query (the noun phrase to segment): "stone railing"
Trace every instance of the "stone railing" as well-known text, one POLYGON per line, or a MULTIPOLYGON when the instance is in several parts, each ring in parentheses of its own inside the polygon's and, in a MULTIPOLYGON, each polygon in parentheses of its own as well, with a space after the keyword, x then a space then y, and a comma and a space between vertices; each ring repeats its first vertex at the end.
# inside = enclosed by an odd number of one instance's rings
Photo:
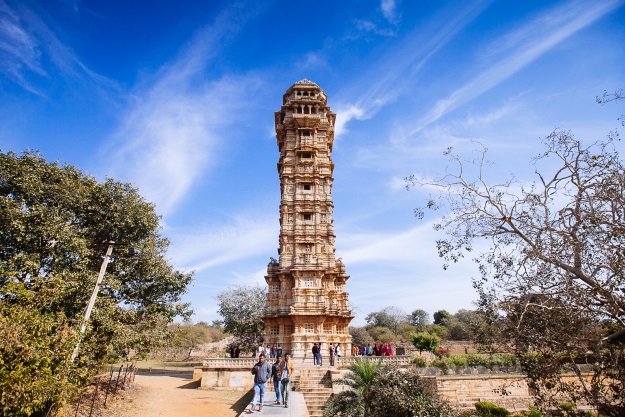
MULTIPOLYGON (((251 358, 207 358, 203 360, 203 368, 241 368, 250 369, 258 362, 257 358, 251 358)), ((387 364, 406 365, 410 364, 412 356, 373 356, 369 357, 364 357, 367 360, 377 363, 387 364)), ((362 359, 363 357, 347 356, 341 356, 340 358, 336 358, 336 366, 349 366, 354 363, 359 359, 362 359)))
POLYGON ((258 359, 256 358, 207 358, 203 360, 203 367, 210 368, 243 368, 250 369, 257 363, 258 359))
POLYGON ((381 363, 385 365, 389 364, 402 365, 409 365, 411 362, 412 356, 370 356, 366 357, 358 356, 342 356, 339 358, 337 358, 336 362, 337 366, 343 366, 347 367, 351 365, 360 359, 361 360, 363 359, 377 363, 381 363))

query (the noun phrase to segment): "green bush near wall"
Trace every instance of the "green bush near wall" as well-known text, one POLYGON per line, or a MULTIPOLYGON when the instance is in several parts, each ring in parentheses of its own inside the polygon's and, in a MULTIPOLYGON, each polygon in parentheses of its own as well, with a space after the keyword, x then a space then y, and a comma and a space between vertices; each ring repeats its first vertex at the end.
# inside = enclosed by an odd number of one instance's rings
POLYGON ((483 402, 479 402, 475 403, 476 412, 479 417, 509 417, 511 413, 506 409, 495 404, 490 402, 485 401, 483 402))

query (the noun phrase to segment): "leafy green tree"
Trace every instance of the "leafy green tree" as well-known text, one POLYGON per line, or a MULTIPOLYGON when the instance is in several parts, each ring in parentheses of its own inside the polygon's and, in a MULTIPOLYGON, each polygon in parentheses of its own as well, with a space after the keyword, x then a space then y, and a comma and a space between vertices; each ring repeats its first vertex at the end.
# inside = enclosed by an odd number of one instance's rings
POLYGON ((352 344, 359 347, 364 345, 373 344, 375 341, 369 333, 364 327, 360 327, 350 326, 349 329, 350 334, 352 337, 352 344))
POLYGON ((410 338, 410 335, 419 331, 419 328, 410 324, 407 322, 403 322, 398 325, 396 335, 398 340, 402 342, 409 342, 410 338))
POLYGON ((264 310, 267 290, 259 286, 245 286, 241 285, 232 287, 222 292, 216 297, 218 301, 218 313, 222 316, 224 325, 224 331, 234 336, 237 339, 232 343, 240 346, 242 350, 254 351, 256 347, 263 342, 265 325, 263 321, 264 310))
POLYGON ((482 149, 480 157, 468 162, 448 151, 455 168, 447 170, 446 176, 428 183, 440 193, 426 204, 433 209, 445 205, 450 212, 435 227, 448 235, 437 242, 439 252, 446 262, 455 262, 474 246, 476 241, 488 240, 490 247, 475 258, 482 276, 473 282, 480 296, 479 307, 489 326, 499 330, 486 341, 513 348, 541 403, 549 404, 554 393, 571 401, 583 399, 607 416, 625 416, 625 250, 625 166, 614 146, 614 134, 604 141, 586 145, 574 138, 570 132, 555 131, 544 140, 545 151, 533 160, 537 179, 531 185, 513 178, 492 185, 487 178, 486 149, 482 149), (579 376, 576 386, 564 381, 561 376, 568 372, 579 376), (586 376, 579 365, 587 361, 592 367, 592 375, 586 376))
POLYGON ((0 305, 0 358, 2 364, 0 372, 0 414, 7 416, 19 416, 42 415, 49 410, 53 410, 60 404, 70 401, 77 392, 84 377, 84 371, 73 369, 69 358, 77 340, 76 333, 71 322, 64 317, 62 313, 42 313, 36 309, 9 307, 3 301, 0 305))
POLYGON ((368 331, 372 338, 377 342, 384 343, 388 343, 395 342, 399 340, 397 335, 390 329, 386 327, 381 327, 379 326, 377 327, 368 328, 368 331))
POLYGON ((434 324, 440 325, 444 325, 445 320, 451 316, 451 314, 445 310, 438 310, 433 314, 434 320, 434 324))
POLYGON ((449 332, 448 337, 449 340, 474 340, 474 332, 481 327, 483 319, 481 315, 477 312, 469 310, 461 309, 455 314, 450 316, 443 321, 449 332))
POLYGON ((412 312, 409 317, 409 323, 418 328, 421 329, 425 326, 431 323, 429 315, 426 311, 421 309, 417 309, 412 312))
POLYGON ((429 333, 434 334, 441 338, 441 340, 448 340, 449 336, 449 329, 446 327, 442 325, 435 324, 431 324, 431 325, 426 326, 425 331, 429 333))
POLYGON ((202 322, 195 324, 189 321, 186 321, 181 324, 176 324, 171 326, 173 333, 172 345, 185 350, 188 358, 191 356, 193 349, 197 348, 199 345, 219 340, 224 337, 221 328, 217 328, 210 326, 206 323, 202 322))
POLYGON ((365 319, 369 327, 385 327, 389 329, 394 333, 397 334, 397 329, 400 324, 408 321, 408 315, 400 308, 394 306, 390 306, 382 309, 381 311, 368 314, 365 319))
POLYGON ((404 370, 392 365, 384 366, 365 359, 359 359, 349 367, 349 372, 344 379, 336 382, 345 385, 350 388, 332 397, 327 404, 323 416, 358 417, 410 417, 414 416, 449 417, 454 416, 451 407, 446 403, 438 399, 433 386, 421 378, 414 369, 404 370))
POLYGON ((441 341, 441 339, 437 335, 426 332, 419 332, 411 336, 411 342, 419 352, 428 351, 426 352, 436 353, 441 341))
POLYGON ((102 183, 71 166, 47 162, 40 154, 29 152, 20 155, 0 152, 0 335, 7 336, 31 332, 18 343, 5 343, 0 350, 0 387, 0 405, 5 415, 39 415, 53 412, 72 396, 112 352, 127 352, 130 348, 146 351, 167 340, 167 325, 178 315, 187 315, 191 311, 180 299, 193 275, 177 271, 165 260, 168 241, 159 235, 159 219, 152 204, 145 201, 132 186, 109 179, 102 183), (78 338, 78 330, 101 265, 104 248, 97 243, 116 241, 114 255, 122 255, 130 247, 140 248, 141 256, 133 258, 121 256, 114 257, 110 262, 75 362, 69 360, 78 338), (12 383, 19 377, 20 384, 12 383))

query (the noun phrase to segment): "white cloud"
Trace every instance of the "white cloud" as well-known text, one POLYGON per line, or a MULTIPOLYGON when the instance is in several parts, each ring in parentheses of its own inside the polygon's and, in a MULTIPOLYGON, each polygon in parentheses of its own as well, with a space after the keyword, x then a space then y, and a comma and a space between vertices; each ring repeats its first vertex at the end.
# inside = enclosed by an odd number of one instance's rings
MULTIPOLYGON (((461 308, 472 308, 472 301, 478 298, 472 287, 472 278, 480 276, 470 254, 452 266, 445 272, 442 267, 444 261, 438 257, 435 240, 442 237, 442 233, 432 230, 432 222, 424 222, 408 230, 396 233, 341 234, 341 242, 347 242, 344 248, 337 248, 337 253, 341 254, 348 272, 351 276, 347 288, 350 295, 350 304, 358 313, 351 325, 364 325, 364 315, 370 312, 378 311, 386 305, 398 306, 408 312, 421 308, 431 313, 442 308, 454 312, 461 308)), ((476 242, 475 253, 484 248, 481 242, 476 242)))
POLYGON ((397 15, 396 4, 395 0, 381 0, 381 9, 384 16, 390 23, 395 23, 398 17, 397 15))
POLYGON ((205 80, 204 71, 212 60, 218 57, 221 44, 239 28, 238 21, 229 18, 235 11, 227 10, 215 19, 214 24, 197 31, 187 47, 176 60, 162 67, 154 77, 153 81, 140 86, 134 94, 136 98, 117 132, 113 134, 110 143, 103 152, 112 154, 109 168, 115 176, 131 181, 141 189, 146 198, 156 204, 158 212, 165 215, 171 212, 186 195, 197 180, 212 167, 215 161, 213 154, 216 146, 222 142, 223 129, 235 125, 235 119, 230 116, 241 112, 240 107, 250 104, 241 102, 240 97, 255 91, 262 82, 254 76, 223 77, 217 81, 205 80))
POLYGON ((424 261, 430 258, 433 251, 433 247, 423 246, 424 236, 432 234, 432 223, 427 223, 399 233, 392 234, 372 233, 364 235, 359 234, 353 235, 341 235, 341 241, 347 244, 347 249, 341 250, 341 256, 345 259, 345 263, 351 265, 362 263, 373 263, 378 265, 382 262, 396 263, 401 262, 406 262, 411 263, 424 261))
POLYGON ((198 87, 189 78, 183 79, 174 66, 171 75, 166 76, 150 89, 146 91, 128 114, 122 127, 113 136, 114 145, 118 147, 111 161, 113 171, 138 186, 146 197, 157 205, 157 212, 168 214, 187 193, 198 178, 210 168, 214 162, 212 154, 213 149, 221 140, 220 129, 234 122, 228 115, 236 113, 240 102, 239 98, 245 93, 256 89, 257 80, 253 77, 232 79, 228 78, 198 87))
POLYGON ((19 17, 4 1, 0 1, 0 51, 2 58, 2 67, 4 72, 18 79, 23 79, 23 71, 31 71, 40 75, 45 75, 45 71, 42 69, 40 60, 41 54, 38 41, 23 27, 19 17))
POLYGON ((338 107, 336 111, 337 116, 336 120, 335 129, 335 135, 337 138, 346 133, 347 132, 346 125, 351 119, 363 120, 368 118, 365 114, 365 110, 355 105, 349 105, 346 107, 338 107))
POLYGON ((586 2, 572 1, 551 9, 523 26, 503 36, 503 40, 498 40, 488 47, 486 56, 499 55, 497 61, 488 65, 488 69, 482 72, 470 82, 455 91, 447 97, 437 102, 432 110, 419 121, 416 127, 412 130, 412 134, 418 132, 426 126, 434 122, 462 104, 466 103, 497 85, 517 72, 564 40, 571 36, 622 4, 622 0, 609 1, 590 4, 586 2))
POLYGON ((0 0, 0 74, 12 81, 31 93, 44 96, 44 89, 41 82, 54 78, 48 74, 60 75, 66 82, 74 83, 78 81, 87 83, 91 89, 103 87, 108 94, 116 94, 119 90, 119 85, 113 81, 92 71, 82 63, 71 48, 61 42, 51 28, 38 16, 23 5, 19 5, 13 8, 9 7, 4 0, 0 0))
POLYGON ((351 39, 355 39, 359 38, 362 34, 373 34, 384 37, 392 37, 396 35, 395 29, 388 27, 382 27, 375 23, 369 20, 356 19, 355 22, 357 31, 356 35, 352 35, 347 38, 351 39))
POLYGON ((298 60, 298 67, 302 70, 307 70, 323 68, 327 67, 327 62, 325 58, 321 53, 315 52, 310 52, 305 54, 304 59, 302 60, 298 60), (301 65, 299 62, 301 61, 301 65))
MULTIPOLYGON (((398 96, 411 93, 409 86, 416 78, 416 74, 432 56, 478 15, 487 5, 489 1, 485 0, 459 8, 455 7, 452 11, 445 11, 431 20, 431 24, 427 27, 418 27, 384 56, 376 60, 376 64, 370 66, 368 70, 364 71, 359 79, 354 80, 349 86, 349 91, 342 92, 342 96, 337 97, 338 107, 343 109, 345 120, 339 120, 341 132, 346 131, 346 125, 351 119, 363 120, 372 116, 385 106, 395 100, 398 96), (355 117, 356 113, 351 109, 357 109, 361 114, 366 116, 355 117)), ((370 22, 359 23, 371 30, 376 26, 370 22)))
POLYGON ((493 123, 505 117, 518 110, 517 106, 508 102, 492 110, 482 114, 471 114, 467 116, 463 122, 464 126, 475 126, 482 127, 493 123))
POLYGON ((210 227, 205 230, 172 231, 171 235, 172 245, 169 252, 176 265, 184 265, 184 269, 198 272, 218 266, 226 265, 241 259, 252 258, 257 255, 268 253, 268 248, 272 248, 277 245, 278 223, 276 218, 259 219, 257 215, 246 216, 240 215, 233 218, 231 224, 217 229, 210 227))

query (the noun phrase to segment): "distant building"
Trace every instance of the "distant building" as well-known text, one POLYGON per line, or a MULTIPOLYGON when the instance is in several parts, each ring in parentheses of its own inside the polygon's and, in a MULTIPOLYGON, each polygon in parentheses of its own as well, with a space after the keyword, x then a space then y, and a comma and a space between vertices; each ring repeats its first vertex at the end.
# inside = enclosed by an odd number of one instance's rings
POLYGON ((341 260, 335 258, 333 222, 332 177, 334 165, 331 158, 336 114, 332 113, 327 105, 327 96, 317 84, 305 79, 291 86, 284 95, 281 110, 275 113, 277 143, 280 154, 278 168, 281 189, 279 259, 272 259, 268 266, 266 278, 268 289, 264 319, 266 326, 265 342, 273 346, 280 344, 284 352, 291 352, 294 357, 310 356, 312 343, 322 342, 323 354, 327 358, 329 343, 341 343, 342 355, 348 355, 351 351, 351 337, 347 328, 353 317, 349 305, 345 284, 349 277, 341 260))

